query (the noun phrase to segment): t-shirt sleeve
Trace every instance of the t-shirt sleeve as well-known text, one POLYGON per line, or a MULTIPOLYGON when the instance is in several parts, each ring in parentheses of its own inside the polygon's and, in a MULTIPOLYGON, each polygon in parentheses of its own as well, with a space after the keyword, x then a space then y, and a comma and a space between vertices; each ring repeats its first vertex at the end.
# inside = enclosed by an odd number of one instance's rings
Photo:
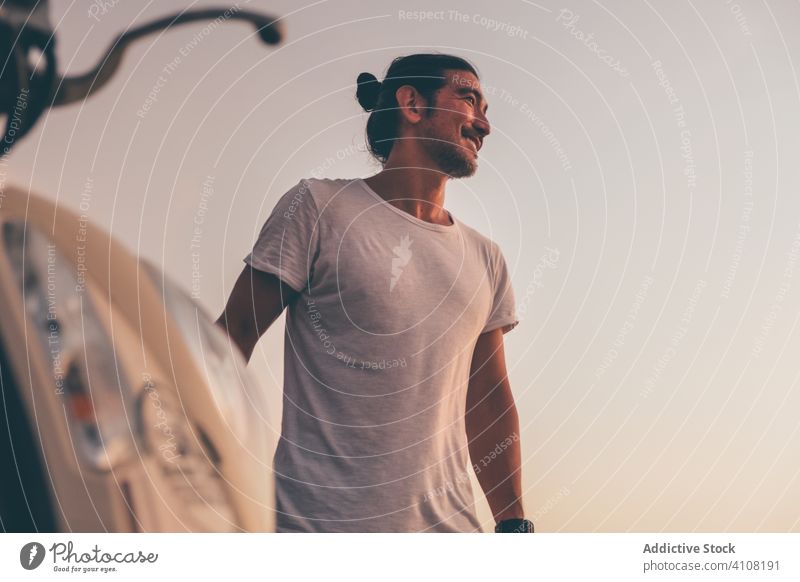
POLYGON ((492 285, 493 297, 492 307, 486 324, 480 333, 485 333, 503 327, 503 333, 510 331, 519 323, 516 313, 516 306, 511 279, 504 256, 498 245, 492 244, 492 250, 490 276, 492 285))
POLYGON ((308 284, 313 274, 313 264, 319 252, 319 235, 318 212, 307 180, 302 180, 280 198, 262 227, 252 250, 243 260, 255 269, 273 274, 300 293, 308 284))

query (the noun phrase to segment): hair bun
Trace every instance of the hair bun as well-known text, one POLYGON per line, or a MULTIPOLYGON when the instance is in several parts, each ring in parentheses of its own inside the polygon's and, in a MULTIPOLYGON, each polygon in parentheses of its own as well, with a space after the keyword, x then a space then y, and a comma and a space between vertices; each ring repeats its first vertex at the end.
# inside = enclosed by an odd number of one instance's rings
POLYGON ((357 87, 356 98, 365 111, 372 111, 376 107, 381 87, 381 84, 375 76, 370 73, 364 72, 357 77, 357 87))

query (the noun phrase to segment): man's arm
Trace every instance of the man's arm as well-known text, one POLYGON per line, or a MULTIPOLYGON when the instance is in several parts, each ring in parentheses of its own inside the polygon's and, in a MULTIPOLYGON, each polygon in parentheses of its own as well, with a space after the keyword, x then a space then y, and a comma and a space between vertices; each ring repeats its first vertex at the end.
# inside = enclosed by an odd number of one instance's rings
POLYGON ((299 293, 282 281, 275 275, 258 270, 246 265, 236 282, 223 312, 216 322, 234 341, 248 362, 256 344, 261 336, 279 316, 286 305, 295 299, 299 293))
POLYGON ((505 519, 524 517, 522 502, 521 449, 519 430, 519 419, 507 375, 503 345, 503 332, 501 328, 480 335, 473 354, 467 398, 465 420, 471 460, 480 484, 485 493, 496 523, 505 519))

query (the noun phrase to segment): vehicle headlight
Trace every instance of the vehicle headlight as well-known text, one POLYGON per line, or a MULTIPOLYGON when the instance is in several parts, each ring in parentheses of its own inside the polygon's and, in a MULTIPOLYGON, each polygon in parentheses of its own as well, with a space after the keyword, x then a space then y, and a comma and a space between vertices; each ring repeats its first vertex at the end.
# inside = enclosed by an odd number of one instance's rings
POLYGON ((62 397, 75 447, 91 468, 106 471, 135 457, 136 453, 131 428, 126 415, 126 406, 132 405, 132 393, 124 374, 118 371, 111 341, 90 297, 79 293, 75 266, 61 254, 48 237, 35 228, 20 221, 9 221, 2 225, 5 248, 23 295, 26 329, 36 337, 28 342, 28 350, 38 348, 31 357, 44 359, 52 373, 54 393, 62 397))

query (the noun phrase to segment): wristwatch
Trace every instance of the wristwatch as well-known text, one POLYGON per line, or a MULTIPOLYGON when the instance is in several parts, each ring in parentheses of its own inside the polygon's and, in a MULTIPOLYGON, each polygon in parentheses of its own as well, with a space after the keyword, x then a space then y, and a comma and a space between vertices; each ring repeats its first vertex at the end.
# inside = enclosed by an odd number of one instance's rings
POLYGON ((529 520, 522 518, 513 518, 502 520, 495 525, 495 533, 534 533, 534 524, 529 520))

